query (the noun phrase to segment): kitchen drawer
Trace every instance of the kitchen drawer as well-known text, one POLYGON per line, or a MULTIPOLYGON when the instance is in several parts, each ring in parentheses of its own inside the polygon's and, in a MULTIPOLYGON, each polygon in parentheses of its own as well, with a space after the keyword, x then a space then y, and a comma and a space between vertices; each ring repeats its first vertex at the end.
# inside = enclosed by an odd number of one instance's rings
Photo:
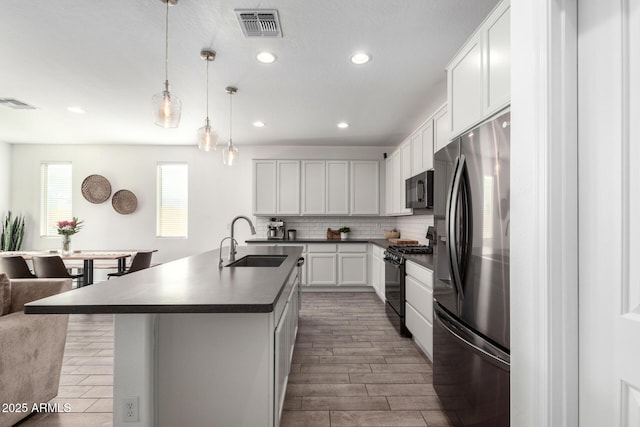
POLYGON ((422 316, 430 322, 432 322, 433 298, 432 290, 427 288, 424 284, 419 282, 412 277, 407 275, 406 278, 406 301, 412 305, 422 316))
POLYGON ((433 271, 411 261, 406 261, 406 272, 407 276, 411 276, 418 281, 422 283, 429 289, 433 290, 433 271))
POLYGON ((337 244, 315 243, 313 244, 308 244, 307 251, 307 252, 312 253, 336 253, 337 251, 337 244))
POLYGON ((286 246, 291 247, 295 246, 302 247, 303 251, 303 253, 307 251, 306 245, 301 243, 297 243, 292 242, 288 243, 279 243, 275 245, 278 246, 286 246))
POLYGON ((413 335, 416 342, 430 360, 433 361, 433 327, 431 323, 419 314, 411 304, 407 303, 405 304, 406 312, 406 326, 413 335))
POLYGON ((366 253, 367 251, 367 243, 352 243, 348 244, 339 244, 338 247, 339 252, 346 253, 344 252, 357 253, 366 253))

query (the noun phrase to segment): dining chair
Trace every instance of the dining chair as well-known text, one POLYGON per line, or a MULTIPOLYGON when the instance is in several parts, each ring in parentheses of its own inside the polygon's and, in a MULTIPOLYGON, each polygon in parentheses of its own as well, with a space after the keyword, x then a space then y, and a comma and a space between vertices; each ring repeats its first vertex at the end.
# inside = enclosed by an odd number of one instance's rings
POLYGON ((34 278, 36 277, 31 271, 25 259, 21 256, 8 256, 6 257, 0 257, 0 273, 5 272, 10 279, 23 279, 34 278))
POLYGON ((34 256, 32 259, 35 273, 38 278, 68 278, 77 279, 77 285, 78 287, 82 286, 82 282, 83 274, 70 274, 61 257, 56 255, 57 256, 34 256))
POLYGON ((130 267, 126 270, 122 272, 110 273, 107 276, 107 278, 123 276, 133 272, 149 268, 151 264, 151 260, 153 252, 151 251, 142 251, 136 253, 133 258, 130 267))

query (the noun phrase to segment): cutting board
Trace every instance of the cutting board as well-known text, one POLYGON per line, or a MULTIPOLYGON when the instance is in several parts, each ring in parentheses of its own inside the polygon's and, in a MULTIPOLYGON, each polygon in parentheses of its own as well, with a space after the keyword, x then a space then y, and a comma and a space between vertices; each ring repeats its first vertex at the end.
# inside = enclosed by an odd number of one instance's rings
POLYGON ((389 242, 397 245, 416 245, 420 242, 416 240, 397 238, 388 239, 389 242))

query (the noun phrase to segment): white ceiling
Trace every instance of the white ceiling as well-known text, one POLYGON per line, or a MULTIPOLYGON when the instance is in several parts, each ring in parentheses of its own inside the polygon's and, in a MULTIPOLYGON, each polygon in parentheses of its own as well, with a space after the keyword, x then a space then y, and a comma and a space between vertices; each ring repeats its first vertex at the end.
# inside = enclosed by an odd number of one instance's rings
POLYGON ((164 41, 165 5, 159 0, 3 0, 0 20, 0 98, 11 97, 33 105, 37 110, 14 110, 0 106, 0 141, 11 143, 56 143, 195 144, 196 130, 205 123, 205 63, 198 54, 204 46, 217 51, 217 58, 210 66, 210 117, 223 142, 229 135, 229 99, 223 88, 230 85, 239 87, 233 101, 233 130, 234 144, 391 145, 401 140, 427 116, 431 98, 442 97, 445 66, 498 0, 180 0, 170 11, 169 78, 172 93, 182 99, 183 113, 178 129, 163 129, 153 124, 150 101, 153 94, 161 91, 164 79, 164 41), (276 8, 280 15, 283 38, 245 38, 233 11, 237 8, 276 8), (362 50, 373 54, 371 63, 358 67, 348 62, 351 53, 362 50), (268 65, 259 63, 254 56, 263 49, 277 54, 278 62, 268 65), (70 106, 80 106, 88 112, 80 116, 65 110, 70 106), (350 123, 349 129, 339 130, 335 123, 344 120, 350 123), (259 119, 267 125, 258 129, 250 124, 259 119))

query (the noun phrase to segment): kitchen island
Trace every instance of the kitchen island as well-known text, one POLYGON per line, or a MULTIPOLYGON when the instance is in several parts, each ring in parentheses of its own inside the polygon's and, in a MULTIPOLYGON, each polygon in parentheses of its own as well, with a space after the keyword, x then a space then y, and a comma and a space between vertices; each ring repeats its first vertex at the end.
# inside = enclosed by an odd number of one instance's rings
POLYGON ((247 256, 281 258, 283 263, 276 267, 218 267, 219 252, 211 251, 27 304, 24 309, 27 314, 62 313, 114 313, 115 348, 114 353, 114 425, 161 426, 191 425, 224 426, 278 426, 297 328, 298 298, 297 261, 303 249, 297 247, 238 247, 237 260, 247 256), (134 411, 125 411, 125 402, 133 402, 134 411))

